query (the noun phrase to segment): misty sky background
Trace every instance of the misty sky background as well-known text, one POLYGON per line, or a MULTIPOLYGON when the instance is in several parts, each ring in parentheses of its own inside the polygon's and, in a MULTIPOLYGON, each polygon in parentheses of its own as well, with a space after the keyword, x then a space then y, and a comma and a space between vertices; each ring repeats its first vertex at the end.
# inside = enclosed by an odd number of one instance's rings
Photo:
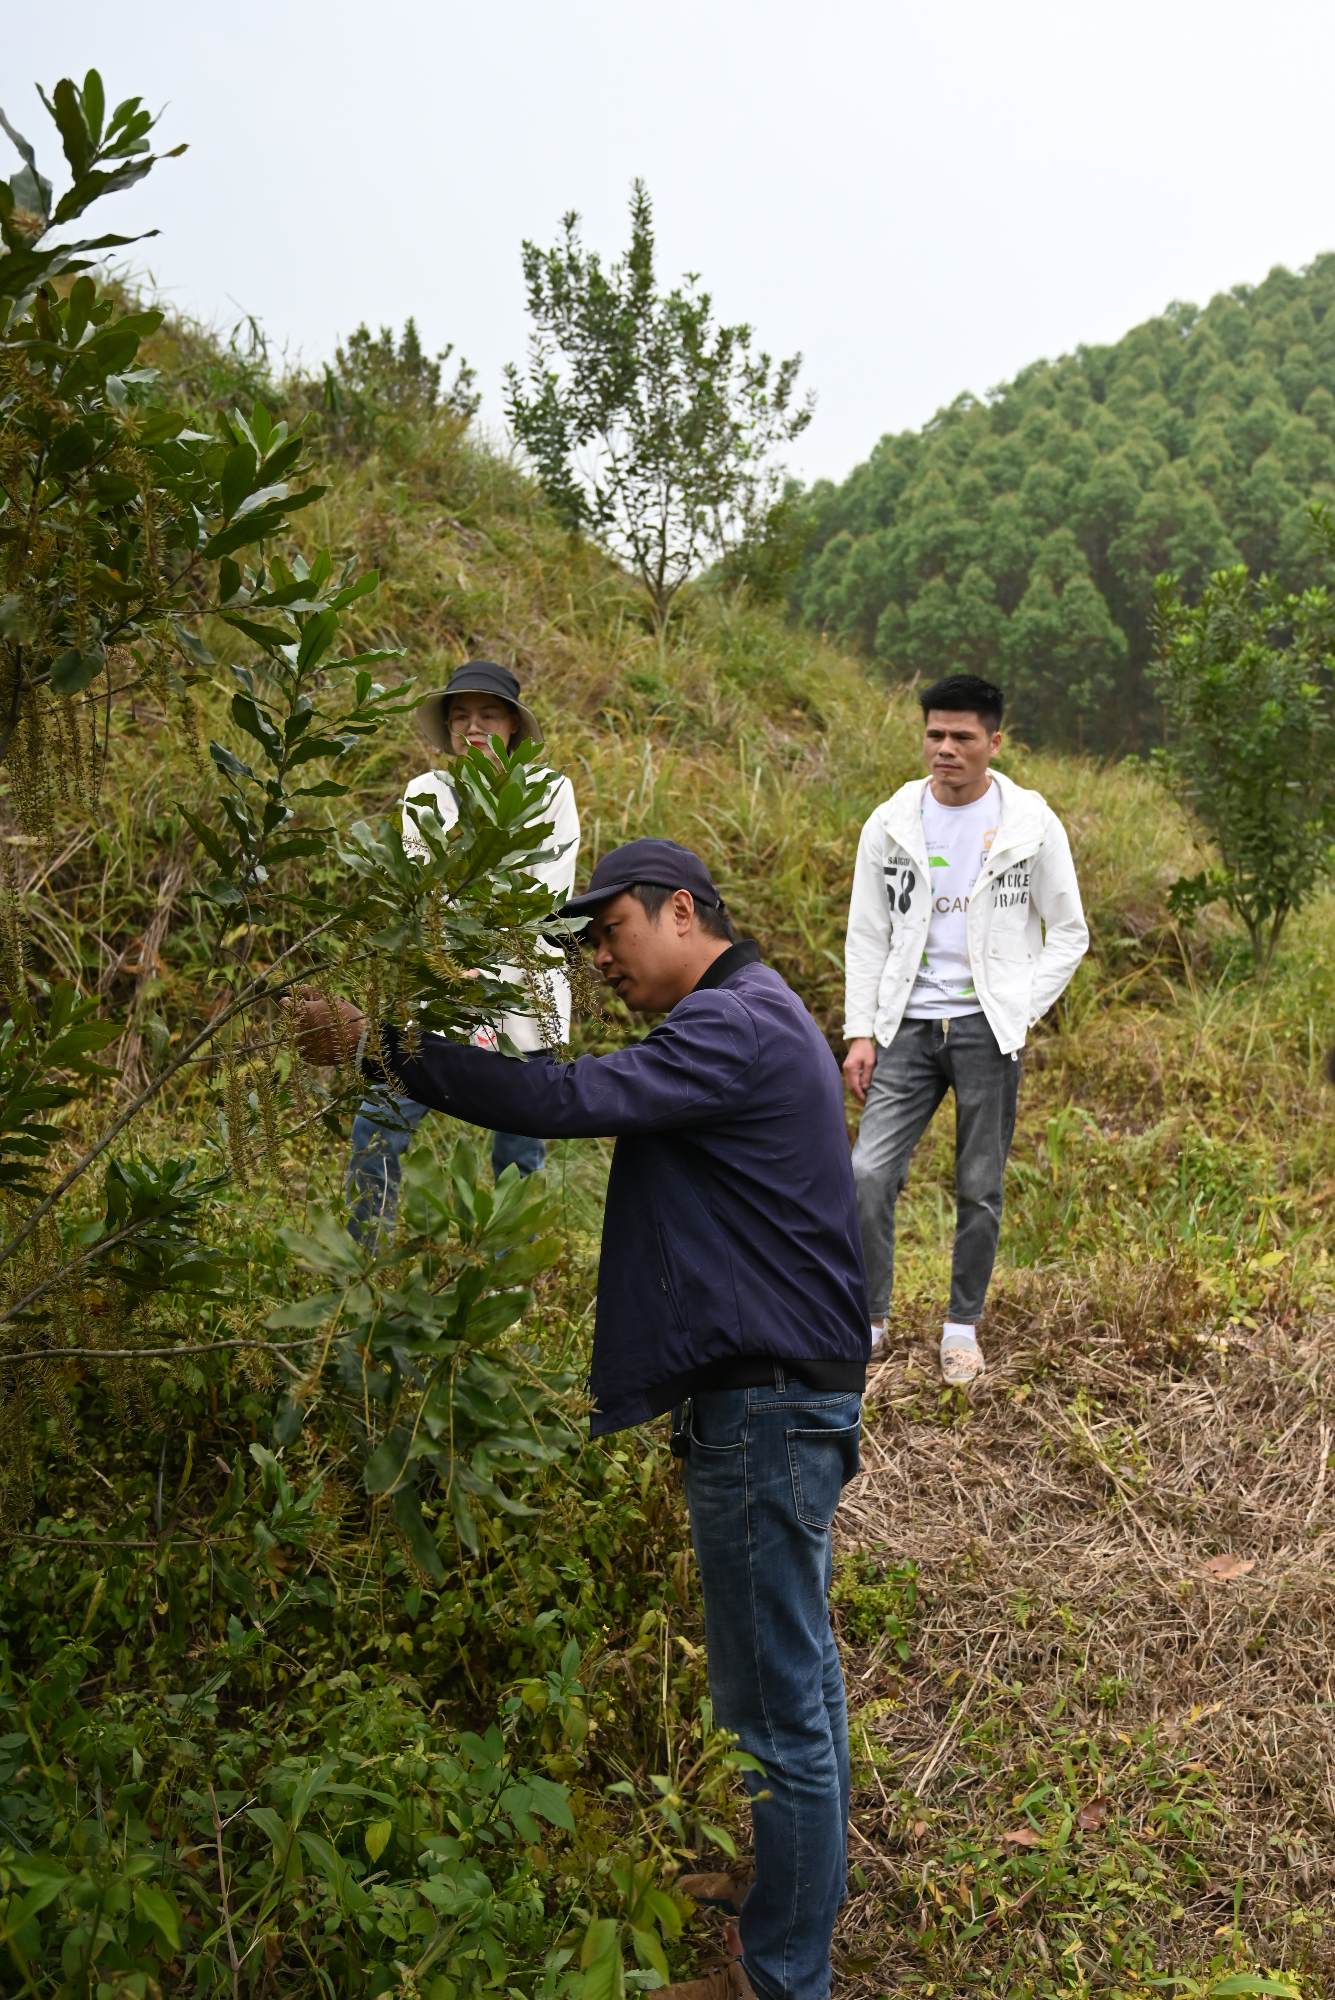
MULTIPOLYGON (((843 477, 885 431, 919 426, 966 388, 980 394, 1035 359, 1117 337, 1176 298, 1195 301, 1335 247, 1335 180, 1329 137, 1335 7, 1288 0, 1260 9, 1237 0, 1125 0, 1116 9, 1044 0, 955 0, 953 5, 678 0, 671 10, 587 0, 495 6, 236 0, 215 19, 191 4, 62 2, 7 12, 0 102, 61 187, 59 141, 32 88, 98 66, 112 103, 132 93, 166 109, 158 142, 189 141, 190 152, 94 213, 121 232, 157 225, 160 236, 133 253, 169 303, 222 329, 254 314, 281 358, 316 367, 360 320, 398 325, 412 313, 430 349, 451 341, 477 367, 487 428, 502 433, 501 367, 526 351, 520 241, 553 242, 566 209, 582 213, 586 242, 611 257, 626 244, 629 182, 643 175, 655 201, 661 281, 698 270, 727 319, 748 319, 774 355, 801 349, 818 414, 789 457, 803 478, 843 477)), ((5 174, 18 163, 0 133, 5 174)))

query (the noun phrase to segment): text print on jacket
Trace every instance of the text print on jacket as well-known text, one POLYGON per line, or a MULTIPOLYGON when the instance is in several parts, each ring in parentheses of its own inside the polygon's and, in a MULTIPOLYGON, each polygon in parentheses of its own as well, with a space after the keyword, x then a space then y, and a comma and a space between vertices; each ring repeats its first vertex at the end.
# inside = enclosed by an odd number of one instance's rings
MULTIPOLYGON (((1050 1008, 1071 978, 1089 943, 1070 846, 1061 823, 1041 795, 993 771, 1001 797, 1001 819, 988 856, 971 893, 966 923, 970 965, 980 1004, 1003 1054, 1018 1052, 1034 1022, 1050 1008)), ((922 823, 922 802, 927 779, 909 781, 873 812, 861 831, 854 874, 846 942, 845 1037, 872 1037, 888 1047, 903 1018, 926 945, 930 918, 930 870, 922 823)))
POLYGON ((521 1062, 424 1033, 412 1053, 385 1027, 383 1065, 364 1056, 363 1072, 374 1081, 388 1080, 420 1102, 478 1124, 537 1137, 615 1136, 603 1227, 591 1380, 594 1435, 652 1418, 682 1399, 684 1380, 715 1365, 769 1357, 799 1373, 803 1362, 864 1364, 868 1353, 868 1312, 839 1066, 805 1006, 749 941, 732 946, 644 1040, 609 1055, 521 1062))

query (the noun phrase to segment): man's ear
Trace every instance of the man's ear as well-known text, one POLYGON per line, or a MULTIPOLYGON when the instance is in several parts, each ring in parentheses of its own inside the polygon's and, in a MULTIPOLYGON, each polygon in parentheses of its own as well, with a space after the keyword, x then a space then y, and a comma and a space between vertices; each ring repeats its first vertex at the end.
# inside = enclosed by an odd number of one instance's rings
POLYGON ((683 890, 675 890, 673 896, 673 905, 674 921, 678 934, 683 936, 690 928, 695 915, 695 904, 691 892, 683 890))

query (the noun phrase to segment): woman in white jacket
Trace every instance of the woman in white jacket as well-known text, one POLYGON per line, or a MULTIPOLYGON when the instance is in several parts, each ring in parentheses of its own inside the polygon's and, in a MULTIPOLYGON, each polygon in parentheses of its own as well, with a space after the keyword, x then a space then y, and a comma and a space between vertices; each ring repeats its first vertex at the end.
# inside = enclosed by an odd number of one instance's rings
MULTIPOLYGON (((510 670, 490 661, 469 661, 455 672, 446 687, 428 698, 418 711, 420 727, 434 748, 454 758, 499 736, 509 749, 524 741, 540 744, 544 736, 533 712, 520 698, 520 682, 510 670)), ((403 1156, 428 1107, 406 1097, 381 1093, 366 1097, 354 1119, 348 1176, 349 1228, 359 1242, 391 1225, 397 1210, 403 1156)), ((580 837, 579 817, 569 777, 551 770, 546 809, 555 826, 547 844, 551 858, 535 863, 531 873, 550 889, 555 910, 573 894, 580 837)), ((406 851, 425 855, 425 846, 409 805, 429 805, 447 830, 458 819, 458 803, 447 773, 433 766, 409 783, 404 796, 403 837, 406 851)), ((544 1161, 543 1140, 498 1131, 493 1135, 492 1166, 497 1177, 511 1163, 524 1175, 536 1171, 544 1161)), ((544 972, 547 1026, 558 1025, 562 1042, 569 1037, 571 990, 558 952, 549 946, 552 968, 544 972)), ((544 1047, 544 1023, 534 1012, 504 1014, 495 1025, 521 1051, 533 1054, 544 1047)), ((518 983, 519 970, 509 966, 502 970, 518 983)))

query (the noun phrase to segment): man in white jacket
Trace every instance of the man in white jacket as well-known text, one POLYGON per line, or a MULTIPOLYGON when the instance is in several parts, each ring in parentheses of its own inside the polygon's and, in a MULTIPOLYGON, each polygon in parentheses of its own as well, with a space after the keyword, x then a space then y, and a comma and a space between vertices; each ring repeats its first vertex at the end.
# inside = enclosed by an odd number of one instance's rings
POLYGON ((1014 1128, 1022 1049, 1029 1030, 1062 993, 1088 946, 1088 934, 1067 835, 1044 799, 989 768, 1001 745, 1002 692, 987 680, 961 673, 940 681, 922 694, 928 778, 905 784, 867 819, 858 846, 846 942, 846 1081, 864 1108, 853 1157, 874 1347, 884 1335, 893 1281, 894 1214, 914 1150, 948 1089, 956 1095, 956 1219, 949 1308, 940 1343, 944 1380, 965 1387, 985 1369, 977 1332, 999 1238, 1004 1170, 1014 1128))
MULTIPOLYGON (((520 698, 520 682, 509 668, 479 659, 457 668, 445 688, 426 698, 418 712, 419 726, 434 750, 450 758, 465 755, 471 745, 487 748, 497 736, 511 749, 525 741, 539 746, 544 735, 531 709, 520 698)), ((384 1092, 367 1096, 354 1119, 348 1177, 351 1233, 361 1242, 391 1225, 396 1212, 403 1156, 428 1107, 402 1095, 384 1092)), ((564 1044, 569 1034, 572 995, 559 952, 546 947, 552 966, 536 975, 543 990, 534 995, 534 1011, 502 1015, 495 1025, 521 1051, 534 1054, 556 1039, 564 1044)), ((580 839, 580 823, 570 778, 553 770, 545 808, 553 822, 549 859, 535 863, 532 875, 550 889, 555 910, 573 894, 580 839)), ((408 783, 404 797, 403 838, 406 852, 424 857, 427 851, 410 806, 431 807, 447 831, 458 819, 458 804, 447 772, 433 767, 408 783)), ((493 1136, 492 1167, 497 1177, 511 1163, 526 1175, 542 1166, 545 1150, 542 1139, 497 1131, 493 1136)), ((505 975, 520 984, 520 970, 506 966, 505 975)))

